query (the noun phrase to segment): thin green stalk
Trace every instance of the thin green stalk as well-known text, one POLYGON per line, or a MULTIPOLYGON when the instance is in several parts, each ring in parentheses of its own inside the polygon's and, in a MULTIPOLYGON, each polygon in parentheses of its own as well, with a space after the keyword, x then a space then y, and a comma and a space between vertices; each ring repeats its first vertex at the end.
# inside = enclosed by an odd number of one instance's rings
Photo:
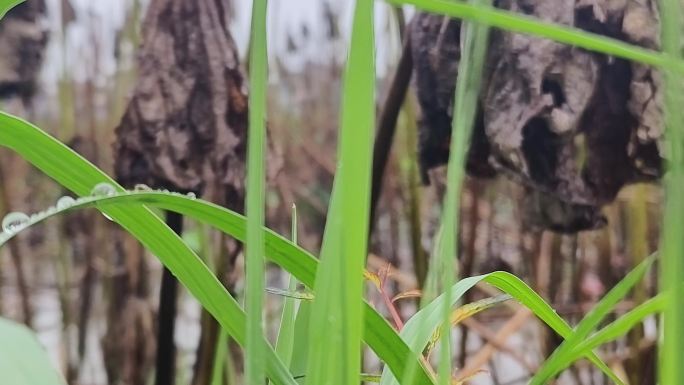
MULTIPOLYGON (((285 297, 279 330, 275 350, 285 365, 289 367, 291 363, 294 341, 294 337, 296 314, 296 307, 298 302, 295 298, 289 297, 285 297)), ((293 202, 292 209, 292 224, 291 235, 293 244, 297 245, 297 215, 296 206, 293 202)), ((295 277, 290 274, 288 288, 288 292, 295 292, 297 287, 297 281, 295 277)))
MULTIPOLYGON (((627 204, 629 212, 627 217, 628 225, 628 247, 633 267, 639 265, 648 255, 649 228, 647 195, 648 191, 646 185, 641 184, 634 187, 634 193, 627 204)), ((644 367, 641 364, 644 358, 643 354, 640 350, 639 347, 644 337, 644 332, 643 328, 637 328, 630 331, 627 338, 632 354, 626 363, 626 367, 630 369, 627 373, 628 377, 630 383, 637 384, 643 382, 644 367)), ((632 297, 636 307, 646 301, 649 295, 646 281, 642 279, 634 288, 632 297)))
MULTIPOLYGON (((464 31, 464 42, 458 72, 459 76, 456 84, 450 153, 447 174, 447 183, 442 222, 442 234, 443 238, 440 256, 442 263, 443 273, 441 286, 447 296, 443 308, 443 330, 450 330, 451 301, 448 297, 450 293, 449 289, 454 284, 455 261, 457 257, 459 224, 459 203, 465 172, 465 162, 477 108, 483 69, 488 45, 489 26, 481 23, 466 22, 462 27, 464 31)), ((442 333, 441 340, 439 375, 439 384, 450 385, 452 372, 451 357, 451 333, 442 333)), ((490 3, 492 0, 473 0, 470 2, 476 6, 490 3)))
POLYGON ((426 279, 428 264, 428 257, 421 243, 422 230, 421 213, 421 193, 420 178, 418 170, 418 160, 416 151, 417 145, 417 139, 416 114, 414 108, 413 94, 409 93, 402 108, 402 126, 403 130, 400 131, 401 141, 403 145, 402 152, 401 166, 404 182, 404 187, 408 192, 408 203, 407 214, 410 230, 412 255, 415 273, 418 283, 418 287, 423 287, 426 279))
POLYGON ((667 299, 664 294, 660 294, 648 300, 623 315, 588 338, 582 341, 572 352, 572 357, 568 360, 567 365, 568 365, 590 352, 594 349, 606 343, 614 340, 624 335, 636 325, 642 322, 644 318, 655 313, 662 312, 667 304, 667 299))
POLYGON ((654 261, 654 257, 650 257, 632 270, 630 273, 610 290, 579 323, 574 329, 574 334, 560 345, 538 371, 530 381, 530 385, 539 385, 548 383, 550 379, 562 370, 569 361, 573 351, 598 325, 614 308, 617 303, 626 297, 629 292, 643 277, 650 268, 654 261))
POLYGON ((684 296, 684 286, 680 284, 684 277, 684 238, 681 233, 684 229, 684 147, 682 131, 684 120, 682 89, 682 80, 677 71, 675 60, 681 59, 682 10, 679 0, 664 0, 660 2, 662 37, 662 44, 665 54, 672 59, 670 64, 664 68, 665 91, 665 111, 667 171, 664 179, 665 199, 663 233, 661 241, 661 291, 668 293, 669 302, 664 311, 663 332, 659 355, 660 359, 660 384, 684 384, 684 367, 681 363, 681 350, 684 345, 684 307, 680 301, 684 296))
POLYGON ((264 290, 264 239, 262 229, 264 223, 265 183, 265 166, 264 162, 265 148, 265 138, 267 71, 268 62, 267 57, 266 22, 267 0, 254 0, 252 14, 250 69, 249 119, 246 202, 247 221, 246 264, 246 277, 245 306, 247 315, 246 332, 245 378, 247 384, 260 384, 264 382, 265 374, 263 336, 263 317, 262 313, 264 290))
POLYGON ((225 329, 220 328, 219 335, 216 344, 214 359, 212 370, 211 385, 223 385, 224 377, 224 369, 227 355, 228 351, 228 346, 229 336, 225 329))

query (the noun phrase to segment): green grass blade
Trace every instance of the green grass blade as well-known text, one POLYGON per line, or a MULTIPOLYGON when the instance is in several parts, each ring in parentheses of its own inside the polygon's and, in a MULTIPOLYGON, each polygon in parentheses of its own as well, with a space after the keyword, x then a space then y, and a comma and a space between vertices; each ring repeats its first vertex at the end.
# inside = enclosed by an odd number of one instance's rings
MULTIPOLYGON (((569 325, 557 314, 549 304, 521 280, 511 274, 504 272, 496 272, 484 275, 466 278, 461 280, 452 286, 449 298, 451 306, 455 305, 466 291, 479 282, 485 282, 497 288, 510 295, 533 312, 536 316, 562 337, 568 339, 572 336, 573 332, 569 325)), ((400 334, 414 354, 420 354, 428 343, 432 332, 442 322, 442 310, 447 296, 444 293, 414 315, 405 325, 400 334)), ((593 352, 587 352, 586 357, 596 366, 617 383, 621 383, 618 378, 593 352)), ((398 384, 389 371, 384 371, 381 382, 382 385, 398 384)))
POLYGON ((663 311, 667 303, 664 293, 659 295, 646 301, 620 317, 577 345, 573 350, 571 356, 568 360, 568 364, 580 358, 587 353, 600 346, 623 336, 646 317, 663 311))
MULTIPOLYGON (((459 205, 462 187, 465 176, 465 163, 478 105, 478 98, 480 90, 482 75, 488 44, 489 27, 485 24, 469 23, 463 24, 464 36, 464 42, 459 65, 454 102, 454 115, 452 123, 452 130, 444 207, 441 225, 442 243, 440 250, 441 267, 443 270, 441 287, 445 289, 452 287, 454 279, 455 263, 459 229, 458 224, 459 205)), ((447 332, 442 334, 441 341, 438 382, 442 385, 449 385, 451 381, 452 366, 451 333, 447 332)), ((446 290, 442 316, 443 329, 450 331, 451 302, 449 298, 450 291, 446 290)), ((477 5, 490 3, 492 0, 471 0, 470 3, 477 5)))
MULTIPOLYGON (((290 365, 290 370, 295 378, 305 375, 308 364, 309 347, 310 323, 312 307, 312 304, 307 302, 302 302, 299 307, 294 324, 294 339, 297 343, 293 347, 290 365)), ((304 383, 304 377, 302 380, 297 382, 304 383)))
POLYGON ((267 0, 254 0, 252 12, 250 60, 249 71, 250 81, 248 146, 246 200, 247 224, 247 232, 245 264, 246 276, 245 305, 247 316, 247 336, 245 350, 245 377, 247 384, 262 384, 265 378, 263 360, 263 317, 262 313, 264 292, 264 243, 262 227, 264 222, 265 184, 265 139, 267 64, 266 22, 267 0))
MULTIPOLYGON (((294 298, 288 297, 284 297, 283 309, 281 317, 275 351, 288 368, 291 363, 292 354, 295 337, 296 308, 297 302, 294 298)), ((292 210, 292 227, 291 234, 293 244, 297 244, 297 214, 296 207, 293 203, 292 210)), ((289 276, 288 292, 295 292, 297 287, 297 282, 294 276, 289 276)))
POLYGON ((341 351, 344 340, 343 336, 342 315, 339 311, 341 305, 342 287, 341 260, 339 256, 341 247, 341 208, 338 187, 342 182, 339 176, 334 180, 333 191, 321 249, 321 261, 316 276, 314 287, 314 294, 316 298, 312 305, 309 327, 307 367, 305 379, 306 384, 316 383, 312 379, 320 381, 329 373, 336 373, 341 379, 343 368, 341 351), (336 349, 324 349, 322 343, 329 347, 333 345, 336 349))
MULTIPOLYGON (((499 273, 495 274, 489 274, 485 280, 489 284, 509 294, 531 310, 540 319, 564 339, 569 339, 573 335, 573 331, 564 319, 563 320, 547 302, 522 281, 516 277, 508 273, 499 273)), ((598 368, 616 384, 623 384, 620 379, 594 352, 589 352, 585 357, 598 368)))
POLYGON ((684 286, 680 284, 684 278, 684 238, 682 234, 684 227, 684 152, 684 137, 681 132, 684 127, 684 113, 682 109, 684 103, 681 74, 675 64, 682 58, 682 8, 679 0, 661 0, 660 5, 662 45, 666 55, 672 58, 671 65, 664 68, 665 134, 667 161, 664 182, 665 197, 663 229, 660 248, 662 257, 661 270, 661 290, 667 293, 669 301, 664 313, 662 341, 659 352, 660 362, 659 381, 663 384, 684 384, 684 365, 682 365, 681 350, 684 345, 684 308, 681 301, 684 296, 684 286))
POLYGON ((591 332, 597 328, 599 324, 608 314, 612 312, 616 304, 625 298, 629 292, 643 277, 652 265, 654 261, 653 257, 647 259, 636 267, 623 279, 610 290, 579 323, 574 330, 574 334, 563 342, 552 354, 537 372, 530 381, 530 385, 538 385, 547 383, 551 378, 557 374, 564 368, 568 366, 570 362, 569 358, 576 346, 582 342, 591 332))
POLYGON ((375 85, 373 9, 373 0, 356 0, 350 45, 344 77, 339 142, 339 160, 330 212, 321 257, 321 265, 315 288, 316 297, 313 303, 312 332, 309 349, 309 367, 306 384, 357 384, 360 371, 361 353, 360 345, 363 323, 363 312, 359 299, 363 298, 363 282, 362 275, 367 251, 368 221, 373 134, 375 121, 375 85))
POLYGON ((228 344, 229 338, 228 334, 222 327, 219 332, 218 338, 216 342, 216 348, 215 352, 213 365, 212 370, 211 385, 223 385, 224 383, 225 364, 228 354, 228 344))
POLYGON ((3 383, 15 385, 65 385, 66 383, 59 373, 52 366, 46 352, 30 329, 25 326, 0 317, 0 371, 3 383))
MULTIPOLYGON (((244 346, 245 340, 245 314, 236 302, 202 261, 163 221, 144 206, 139 204, 132 204, 124 208, 113 206, 100 209, 135 237, 164 264, 217 320, 237 342, 244 346)), ((66 146, 31 124, 5 113, 0 112, 0 144, 15 151, 28 161, 68 189, 81 196, 87 196, 95 184, 102 182, 110 183, 123 191, 112 179, 66 146)), ((262 358, 265 362, 268 375, 277 384, 295 384, 294 380, 272 349, 268 348, 262 358)))
POLYGON ((7 12, 24 1, 26 0, 0 0, 0 21, 5 16, 7 12))
POLYGON ((475 21, 506 30, 533 35, 598 52, 659 67, 669 66, 678 73, 684 73, 684 61, 672 58, 662 53, 633 45, 614 39, 588 32, 575 28, 540 21, 531 17, 497 9, 487 6, 477 6, 459 1, 439 0, 385 0, 391 4, 399 5, 403 4, 412 5, 419 9, 452 17, 475 21))

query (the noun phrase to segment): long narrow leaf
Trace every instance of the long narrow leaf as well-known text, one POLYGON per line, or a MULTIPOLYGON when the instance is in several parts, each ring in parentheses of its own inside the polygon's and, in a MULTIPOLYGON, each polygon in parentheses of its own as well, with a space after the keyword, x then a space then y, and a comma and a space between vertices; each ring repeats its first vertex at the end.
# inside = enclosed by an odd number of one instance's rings
POLYGON ((684 308, 681 301, 684 296, 684 286, 680 284, 684 278, 684 238, 682 234, 684 227, 684 142, 684 113, 682 109, 684 99, 681 75, 676 64, 682 57, 682 40, 683 14, 680 0, 660 0, 662 45, 666 55, 672 59, 671 64, 664 68, 665 93, 664 97, 665 103, 664 115, 667 162, 667 171, 664 179, 665 199, 663 230, 660 249, 662 257, 661 272, 661 290, 667 294, 669 302, 664 312, 662 341, 659 353, 660 361, 660 384, 684 384, 684 365, 682 365, 681 350, 684 345, 684 308))
MULTIPOLYGON (((441 226, 442 240, 442 247, 440 251, 441 266, 443 270, 442 279, 442 288, 447 289, 453 285, 457 244, 459 229, 458 210, 465 171, 465 162, 477 110, 482 76, 488 44, 489 27, 485 24, 469 23, 462 25, 464 42, 458 72, 454 101, 454 108, 445 200, 441 226)), ((451 381, 451 333, 443 333, 441 339, 439 371, 439 383, 443 385, 449 385, 451 381)), ((451 303, 449 296, 451 291, 447 290, 443 308, 443 330, 449 330, 450 323, 451 303)), ((491 0, 471 0, 470 3, 477 5, 491 3, 491 0)))
MULTIPOLYGON (((281 320, 277 337, 276 348, 276 352, 279 356, 286 366, 290 366, 291 362, 294 341, 296 314, 296 306, 298 301, 290 297, 284 298, 281 320)), ((292 210, 292 224, 291 229, 292 243, 297 245, 297 214, 296 207, 293 203, 292 210)), ((289 293, 296 291, 297 282, 295 277, 290 274, 288 288, 289 293)))
POLYGON ((594 349, 606 343, 617 339, 625 334, 646 317, 663 311, 667 303, 665 294, 660 294, 650 299, 626 313, 591 336, 583 341, 574 348, 572 353, 566 364, 569 365, 573 362, 594 349))
POLYGON ((311 335, 306 383, 311 385, 326 384, 357 384, 360 371, 361 353, 360 345, 363 323, 363 313, 360 300, 363 296, 363 274, 367 249, 373 129, 375 120, 374 88, 375 83, 373 9, 373 0, 357 0, 353 19, 351 40, 344 78, 339 141, 339 160, 330 212, 321 254, 321 267, 316 280, 311 327, 311 335))
POLYGON ((224 381, 225 363, 228 356, 228 346, 229 338, 227 333, 224 329, 220 329, 219 335, 216 344, 213 366, 212 367, 212 372, 211 385, 223 385, 224 381))
POLYGON ((536 373, 530 381, 530 385, 537 385, 547 383, 550 378, 555 375, 566 366, 570 356, 577 345, 589 335, 609 313, 613 311, 615 305, 625 298, 631 289, 642 279, 653 263, 654 259, 652 257, 647 259, 635 268, 623 279, 610 290, 579 323, 574 330, 574 334, 560 345, 536 373))
MULTIPOLYGON (((298 343, 293 346, 290 367, 291 373, 297 378, 305 374, 308 363, 308 349, 309 345, 308 340, 310 333, 309 325, 311 316, 312 304, 307 302, 302 302, 298 310, 294 325, 294 338, 298 343)), ((303 378, 299 383, 304 383, 303 378)))
POLYGON ((537 36, 617 57, 623 58, 663 68, 668 67, 680 74, 684 73, 684 61, 659 52, 643 48, 614 39, 588 32, 575 28, 540 21, 532 17, 501 10, 486 6, 477 6, 459 1, 439 0, 385 0, 390 3, 398 5, 402 4, 413 5, 419 9, 452 17, 475 21, 514 32, 518 32, 537 36))
POLYGON ((263 353, 264 349, 262 342, 263 331, 262 318, 264 283, 264 244, 263 233, 265 194, 264 175, 266 100, 267 66, 266 20, 267 0, 253 0, 250 63, 249 123, 248 144, 246 206, 248 222, 246 248, 246 278, 245 305, 247 316, 247 330, 245 368, 246 383, 255 384, 263 383, 264 379, 263 353))

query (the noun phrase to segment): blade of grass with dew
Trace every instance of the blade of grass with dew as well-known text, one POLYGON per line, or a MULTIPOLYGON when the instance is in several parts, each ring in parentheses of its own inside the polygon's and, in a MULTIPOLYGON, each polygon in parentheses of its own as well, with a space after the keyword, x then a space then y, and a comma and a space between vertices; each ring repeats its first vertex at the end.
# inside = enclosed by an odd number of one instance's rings
MULTIPOLYGON (((244 314, 235 301, 201 261, 146 205, 177 212, 215 227, 244 243, 246 222, 244 217, 222 207, 203 201, 162 193, 137 193, 103 197, 97 202, 83 203, 89 207, 102 203, 98 209, 106 213, 138 239, 170 269, 199 301, 219 322, 239 344, 244 346, 244 314), (115 203, 125 203, 120 208, 115 203)), ((95 184, 102 182, 110 183, 123 191, 111 178, 71 149, 30 123, 6 113, 0 112, 0 145, 9 148, 47 175, 78 195, 87 196, 95 184)), ((418 355, 413 354, 388 322, 369 305, 365 303, 364 324, 363 330, 365 341, 389 368, 400 372, 407 364, 406 359, 418 360, 418 355)), ((307 252, 270 230, 265 229, 267 257, 285 269, 311 289, 314 285, 314 279, 317 268, 317 260, 307 252)), ((275 383, 289 384, 290 376, 269 345, 266 357, 267 371, 275 383)), ((419 365, 420 369, 415 384, 432 384, 431 378, 423 367, 419 365)), ((65 210, 57 210, 53 213, 59 213, 65 210)))
MULTIPOLYGON (((246 219, 241 215, 211 203, 173 193, 157 192, 132 192, 118 193, 108 196, 92 197, 78 200, 69 208, 54 209, 35 215, 23 230, 54 216, 68 211, 91 207, 95 207, 109 214, 113 208, 120 206, 127 211, 134 211, 143 204, 150 207, 176 212, 205 224, 211 225, 241 241, 245 241, 246 219)), ((382 361, 394 371, 405 367, 407 358, 418 360, 418 355, 411 355, 408 347, 386 320, 369 305, 365 303, 364 328, 364 339, 382 361)), ((292 274, 300 281, 309 287, 313 287, 318 261, 310 254, 269 229, 264 229, 265 235, 266 256, 273 262, 279 265, 292 274)), ((221 304, 222 309, 226 307, 230 316, 215 317, 226 327, 230 327, 229 332, 244 331, 244 313, 240 310, 232 312, 234 300, 230 296, 228 304, 221 304), (224 322, 233 322, 227 326, 224 322)), ((420 371, 414 384, 427 385, 432 383, 427 371, 420 371)), ((303 302, 296 323, 296 335, 300 336, 299 322, 301 313, 308 311, 309 304, 303 302)), ((293 354, 293 367, 298 353, 303 350, 297 344, 293 354)), ((9 236, 0 237, 0 246, 17 233, 13 233, 9 236)), ((201 275, 195 280, 201 282, 202 289, 208 284, 201 275)), ((201 303, 210 310, 205 298, 196 294, 201 303)), ((242 345, 244 333, 234 337, 242 345)), ((53 151, 69 149, 59 144, 53 151)), ((310 328, 307 323, 303 329, 307 334, 310 328)), ((268 348, 267 359, 274 352, 268 348)), ((59 142, 43 142, 47 145, 59 142)), ((186 277, 180 277, 182 283, 186 277)), ((305 340, 296 337, 296 341, 305 340)))
POLYGON ((584 340, 614 308, 616 304, 623 300, 636 284, 639 283, 654 262, 654 257, 649 257, 630 272, 604 296, 578 324, 574 329, 574 334, 569 338, 562 342, 535 374, 530 381, 530 385, 539 385, 547 383, 564 368, 568 366, 568 362, 574 348, 584 340))
MULTIPOLYGON (((297 301, 293 298, 289 297, 285 297, 283 305, 281 320, 277 337, 276 348, 274 349, 286 366, 290 367, 294 342, 296 311, 297 301)), ((298 231, 297 220, 297 213, 296 206, 293 202, 292 207, 292 220, 291 231, 292 243, 296 245, 298 243, 297 236, 298 231)), ((295 277, 290 274, 288 288, 288 292, 295 292, 297 287, 297 281, 295 277)))
POLYGON ((513 32, 523 33, 541 37, 593 51, 642 63, 662 68, 669 66, 676 72, 680 74, 684 73, 684 61, 672 58, 662 53, 575 28, 540 21, 532 17, 498 9, 488 6, 478 6, 460 1, 438 0, 386 0, 389 4, 400 5, 412 5, 419 9, 433 13, 441 14, 455 18, 460 18, 478 22, 513 32))
POLYGON ((66 385, 65 381, 53 367, 45 350, 31 330, 25 326, 6 319, 0 318, 0 362, 0 371, 4 383, 15 385, 32 385, 36 384, 47 385, 66 385))
POLYGON ((331 242, 323 245, 320 270, 315 287, 316 298, 313 303, 312 332, 309 349, 309 363, 306 384, 357 384, 360 371, 363 318, 362 304, 363 292, 363 274, 367 252, 368 216, 369 209, 373 130, 375 119, 374 13, 372 0, 356 0, 350 44, 344 77, 339 140, 339 160, 328 226, 332 225, 332 233, 328 238, 331 242))
POLYGON ((571 356, 568 360, 569 364, 580 358, 588 352, 608 342, 613 341, 624 335, 636 325, 642 322, 646 317, 663 311, 667 303, 665 294, 662 293, 648 300, 626 313, 591 336, 584 340, 573 349, 571 356))
MULTIPOLYGON (((446 297, 443 308, 443 330, 451 331, 450 324, 451 305, 449 288, 453 286, 457 254, 457 244, 459 229, 459 205, 462 187, 465 176, 465 161, 474 123, 488 43, 489 27, 485 24, 468 22, 462 25, 464 41, 458 71, 458 78, 456 82, 450 151, 447 173, 447 183, 443 213, 441 224, 443 240, 440 256, 443 270, 441 287, 446 290, 446 297)), ((449 385, 451 381, 452 366, 451 333, 446 331, 441 338, 438 384, 449 385)), ((492 0, 470 0, 473 5, 489 4, 492 0)))
MULTIPOLYGON (((124 208, 113 206, 98 209, 105 213, 137 239, 162 262, 199 301, 206 310, 211 313, 238 343, 244 346, 245 340, 245 314, 223 286, 196 254, 157 216, 146 207, 140 204, 132 204, 124 208)), ((15 151, 32 164, 66 188, 81 196, 88 196, 93 186, 99 183, 109 183, 119 191, 124 191, 115 181, 72 150, 35 126, 11 115, 0 112, 0 144, 15 151)), ((261 359, 265 361, 267 373, 274 383, 291 385, 296 383, 270 346, 261 359)))
POLYGON ((246 203, 247 223, 245 267, 246 273, 245 307, 247 315, 245 355, 245 381, 250 384, 262 384, 265 378, 263 360, 263 317, 262 313, 264 293, 264 242, 263 233, 265 194, 265 165, 264 161, 265 147, 267 61, 266 22, 267 0, 254 0, 252 4, 251 43, 249 67, 250 86, 249 99, 249 126, 248 137, 246 203))
POLYGON ((660 275, 661 291, 665 292, 669 301, 664 312, 662 339, 658 356, 660 360, 659 366, 660 384, 684 384, 684 367, 681 363, 681 351, 684 346, 684 308, 681 301, 684 296, 684 285, 680 285, 684 277, 684 238, 682 234, 684 227, 684 146, 684 120, 681 73, 677 71, 677 63, 682 57, 682 8, 679 0, 661 0, 660 4, 662 45, 665 53, 671 60, 664 69, 665 131, 667 161, 664 181, 665 199, 663 230, 660 249, 662 258, 660 275))
MULTIPOLYGON (((452 307, 458 302, 465 292, 480 282, 485 282, 510 295, 533 312, 537 317, 562 337, 567 339, 574 333, 570 327, 553 309, 548 303, 521 280, 510 273, 502 272, 495 272, 486 275, 464 278, 452 286, 449 298, 452 307)), ((446 297, 443 293, 414 315, 405 325, 400 334, 402 338, 415 354, 421 354, 429 342, 433 330, 442 323, 442 311, 446 297)), ((589 352, 584 356, 616 383, 621 383, 618 377, 593 352, 589 352)), ((390 371, 384 369, 381 382, 382 385, 399 384, 390 371)))
POLYGON ((26 0, 0 0, 0 20, 6 15, 8 11, 9 11, 16 6, 25 1, 26 0))

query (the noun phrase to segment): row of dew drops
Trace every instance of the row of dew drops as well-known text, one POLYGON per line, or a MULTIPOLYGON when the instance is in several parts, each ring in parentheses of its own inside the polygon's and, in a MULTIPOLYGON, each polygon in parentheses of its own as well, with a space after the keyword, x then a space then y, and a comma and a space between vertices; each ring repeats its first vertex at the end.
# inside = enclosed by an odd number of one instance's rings
MULTIPOLYGON (((95 185, 91 191, 90 195, 76 199, 70 196, 63 196, 58 199, 55 205, 43 211, 30 215, 30 216, 22 212, 9 212, 2 220, 1 225, 3 233, 0 236, 0 241, 10 237, 32 223, 61 211, 67 210, 73 206, 79 204, 98 198, 117 195, 117 190, 111 183, 103 182, 95 185)), ((184 194, 170 191, 166 189, 159 189, 155 190, 144 184, 136 184, 133 190, 126 190, 120 194, 129 194, 135 192, 150 192, 170 194, 179 196, 184 194)), ((196 198, 195 193, 190 192, 184 195, 192 200, 196 198)), ((111 220, 113 219, 103 213, 107 219, 111 220)))

